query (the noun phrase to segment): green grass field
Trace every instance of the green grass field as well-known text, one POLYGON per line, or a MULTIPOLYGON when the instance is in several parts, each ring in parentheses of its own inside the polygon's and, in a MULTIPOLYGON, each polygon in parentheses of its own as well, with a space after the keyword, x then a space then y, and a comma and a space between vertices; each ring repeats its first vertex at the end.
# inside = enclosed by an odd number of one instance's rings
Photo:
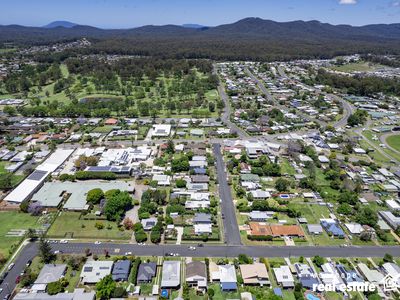
POLYGON ((372 64, 367 62, 361 61, 362 62, 350 63, 339 66, 335 66, 330 69, 332 69, 336 71, 345 72, 366 72, 375 70, 381 66, 377 64, 372 64))
POLYGON ((9 212, 0 212, 0 247, 0 251, 3 255, 8 256, 10 250, 14 244, 18 244, 22 237, 11 237, 5 235, 11 230, 26 230, 30 228, 39 229, 41 226, 41 224, 38 217, 34 217, 28 214, 20 212, 13 211, 9 212))
POLYGON ((57 216, 56 220, 50 228, 48 232, 48 237, 54 237, 61 238, 68 237, 90 239, 128 239, 132 236, 132 232, 123 230, 124 231, 120 231, 116 223, 104 220, 99 221, 93 220, 89 220, 79 219, 80 213, 78 212, 62 212, 61 215, 57 216), (101 222, 104 226, 104 228, 99 230, 95 226, 96 222, 101 222), (106 228, 110 226, 111 229, 106 228))
POLYGON ((395 135, 387 137, 386 141, 390 147, 391 147, 397 150, 398 151, 400 151, 400 135, 395 135))

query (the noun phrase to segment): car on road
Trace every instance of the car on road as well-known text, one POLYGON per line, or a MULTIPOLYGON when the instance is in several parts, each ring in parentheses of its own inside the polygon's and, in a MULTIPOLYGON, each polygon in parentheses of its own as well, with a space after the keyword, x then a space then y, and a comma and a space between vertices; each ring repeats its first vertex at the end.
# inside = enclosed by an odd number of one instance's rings
POLYGON ((56 250, 55 249, 54 254, 59 254, 64 253, 60 250, 56 250))
POLYGON ((131 255, 132 255, 132 252, 125 252, 125 254, 126 256, 131 255))
POLYGON ((137 245, 144 246, 147 244, 142 242, 141 243, 137 243, 139 244, 137 245))
POLYGON ((19 274, 16 278, 15 283, 18 284, 19 284, 21 277, 19 274))
POLYGON ((4 288, 0 288, 0 295, 2 293, 3 289, 4 288))
POLYGON ((60 243, 62 244, 66 244, 69 242, 66 240, 60 240, 60 243))
POLYGON ((94 245, 95 244, 97 245, 101 244, 101 241, 95 241, 94 245))
POLYGON ((8 267, 7 270, 10 271, 15 265, 15 263, 11 263, 8 267))
POLYGON ((3 299, 3 300, 7 300, 11 298, 9 297, 12 295, 8 294, 4 296, 3 299))
POLYGON ((191 246, 189 247, 188 248, 188 249, 193 251, 197 249, 195 248, 197 247, 191 246))
POLYGON ((30 260, 28 260, 26 264, 26 267, 29 267, 31 265, 32 261, 30 260))
POLYGON ((196 246, 200 247, 204 247, 204 245, 200 243, 196 246))

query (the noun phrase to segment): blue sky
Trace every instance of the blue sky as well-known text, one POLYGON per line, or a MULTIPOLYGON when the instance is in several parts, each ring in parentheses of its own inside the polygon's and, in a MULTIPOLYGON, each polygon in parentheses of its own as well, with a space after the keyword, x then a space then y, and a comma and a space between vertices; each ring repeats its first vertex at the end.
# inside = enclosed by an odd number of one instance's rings
POLYGON ((246 17, 257 17, 279 21, 306 20, 317 20, 334 24, 345 24, 360 25, 376 23, 400 23, 400 0, 66 0, 0 0, 0 24, 18 24, 32 26, 41 26, 55 20, 66 20, 80 24, 90 25, 105 28, 129 28, 151 24, 159 25, 166 24, 173 24, 196 23, 210 26, 233 22, 246 17))

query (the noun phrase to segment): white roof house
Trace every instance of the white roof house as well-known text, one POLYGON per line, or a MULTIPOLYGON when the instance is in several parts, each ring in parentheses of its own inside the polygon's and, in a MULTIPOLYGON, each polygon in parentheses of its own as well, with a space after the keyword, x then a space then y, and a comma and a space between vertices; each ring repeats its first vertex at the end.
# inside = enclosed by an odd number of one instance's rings
POLYGON ((345 227, 348 229, 351 234, 359 234, 364 231, 364 230, 361 224, 355 223, 345 223, 345 227))
POLYGON ((384 277, 384 275, 378 271, 374 269, 370 269, 367 265, 363 263, 359 263, 357 266, 358 269, 363 277, 369 282, 377 284, 382 284, 382 281, 384 277))
POLYGON ((157 181, 157 184, 160 186, 169 186, 171 181, 171 177, 168 175, 158 174, 154 174, 152 178, 152 181, 157 181))
POLYGON ((112 269, 113 265, 113 261, 96 261, 92 260, 94 261, 87 261, 83 267, 81 274, 81 280, 83 284, 87 284, 96 283, 98 282, 106 276, 111 274, 112 269))
POLYGON ((152 136, 159 137, 167 137, 170 135, 171 131, 171 125, 167 124, 154 124, 152 128, 152 136))
POLYGON ((343 283, 339 275, 336 271, 334 267, 331 263, 326 263, 321 266, 323 272, 320 272, 319 275, 320 278, 324 284, 331 285, 335 287, 343 283))
POLYGON ((252 194, 253 198, 257 200, 260 199, 266 199, 271 197, 271 195, 268 191, 258 190, 254 190, 249 192, 252 194))
POLYGON ((164 288, 171 288, 178 287, 180 284, 180 270, 181 262, 179 261, 164 261, 162 269, 162 274, 161 287, 164 288))
POLYGON ((288 287, 286 288, 293 287, 294 285, 294 279, 293 277, 290 269, 289 266, 285 265, 283 266, 278 267, 280 268, 273 268, 274 273, 277 281, 277 283, 282 285, 282 287, 288 287))
POLYGON ((388 262, 382 265, 382 267, 385 271, 385 273, 393 278, 398 278, 398 282, 397 282, 400 286, 400 277, 397 276, 400 276, 400 268, 397 264, 388 262))
POLYGON ((319 157, 318 155, 318 160, 322 163, 329 163, 329 159, 325 156, 321 155, 319 157))
POLYGON ((212 224, 195 224, 194 226, 195 234, 198 235, 207 234, 211 234, 212 232, 212 224))
POLYGON ((392 210, 400 210, 400 205, 397 201, 390 199, 385 201, 387 202, 386 203, 388 207, 392 210))
POLYGON ((364 149, 360 148, 355 148, 353 149, 354 153, 359 154, 366 154, 366 151, 364 149))
POLYGON ((220 281, 221 283, 226 282, 237 282, 237 278, 235 269, 234 265, 227 264, 225 265, 219 265, 220 279, 220 281))

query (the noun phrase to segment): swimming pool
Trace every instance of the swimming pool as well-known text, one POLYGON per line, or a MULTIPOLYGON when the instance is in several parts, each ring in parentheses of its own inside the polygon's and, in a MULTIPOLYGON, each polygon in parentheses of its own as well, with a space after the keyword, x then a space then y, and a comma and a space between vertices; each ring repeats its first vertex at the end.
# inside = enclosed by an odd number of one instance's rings
POLYGON ((307 300, 320 300, 320 298, 310 293, 309 292, 306 296, 307 300))

